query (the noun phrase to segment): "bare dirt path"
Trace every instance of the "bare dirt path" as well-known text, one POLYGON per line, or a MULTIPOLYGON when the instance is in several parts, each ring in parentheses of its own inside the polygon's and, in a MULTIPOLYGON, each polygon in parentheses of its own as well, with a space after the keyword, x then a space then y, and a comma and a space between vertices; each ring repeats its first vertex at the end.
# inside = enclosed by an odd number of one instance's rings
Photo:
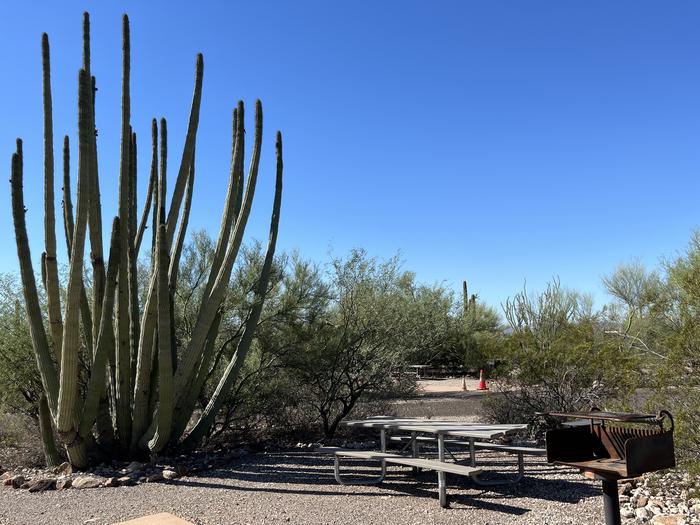
POLYGON ((464 378, 455 378, 431 380, 422 380, 418 382, 419 386, 419 393, 425 394, 446 393, 460 393, 465 392, 464 387, 466 387, 466 392, 476 392, 479 384, 479 380, 471 377, 464 378))

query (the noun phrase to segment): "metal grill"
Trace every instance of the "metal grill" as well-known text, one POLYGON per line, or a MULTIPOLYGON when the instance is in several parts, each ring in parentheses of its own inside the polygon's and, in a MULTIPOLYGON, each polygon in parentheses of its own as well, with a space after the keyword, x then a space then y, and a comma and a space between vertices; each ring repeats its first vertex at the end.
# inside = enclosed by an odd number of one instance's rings
POLYGON ((643 474, 675 466, 673 434, 673 419, 669 411, 662 411, 657 415, 608 412, 593 410, 589 412, 549 412, 548 416, 590 421, 588 425, 576 425, 548 431, 546 435, 547 460, 551 463, 579 468, 586 475, 603 481, 603 488, 606 525, 617 525, 621 523, 617 486, 617 480, 636 477, 643 474))

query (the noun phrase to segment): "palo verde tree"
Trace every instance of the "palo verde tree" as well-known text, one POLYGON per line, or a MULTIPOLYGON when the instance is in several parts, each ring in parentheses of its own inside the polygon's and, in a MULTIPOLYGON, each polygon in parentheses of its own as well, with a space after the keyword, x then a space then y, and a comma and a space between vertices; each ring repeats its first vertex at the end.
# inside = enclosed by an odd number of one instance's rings
POLYGON ((118 215, 113 219, 106 265, 104 252, 95 120, 96 83, 90 68, 89 15, 83 14, 83 63, 78 75, 78 146, 76 206, 72 201, 68 137, 64 139, 63 172, 63 218, 69 262, 65 301, 61 299, 57 266, 54 199, 54 158, 49 43, 46 33, 42 38, 44 128, 45 250, 41 258, 41 281, 47 296, 45 311, 40 305, 26 229, 23 190, 23 155, 21 139, 12 158, 11 181, 12 209, 21 277, 32 343, 52 422, 71 462, 76 468, 87 466, 90 449, 97 444, 114 456, 157 454, 169 445, 195 444, 209 429, 249 350, 262 308, 274 255, 281 204, 282 178, 282 135, 277 133, 276 185, 268 245, 241 337, 206 407, 190 426, 194 407, 212 365, 223 304, 252 204, 258 175, 262 138, 262 106, 256 102, 254 142, 247 178, 244 182, 244 107, 241 101, 233 112, 233 143, 229 182, 219 234, 191 337, 180 348, 173 334, 173 297, 189 216, 195 176, 195 147, 202 91, 203 55, 197 55, 194 92, 182 155, 167 209, 167 121, 152 122, 152 146, 149 184, 141 219, 137 220, 136 176, 137 141, 130 122, 130 42, 128 17, 124 15, 121 110, 121 142, 118 191, 118 215), (153 229, 150 272, 144 301, 140 300, 138 283, 144 281, 137 263, 145 229, 150 220, 153 229), (86 244, 90 242, 91 285, 84 281, 86 244))

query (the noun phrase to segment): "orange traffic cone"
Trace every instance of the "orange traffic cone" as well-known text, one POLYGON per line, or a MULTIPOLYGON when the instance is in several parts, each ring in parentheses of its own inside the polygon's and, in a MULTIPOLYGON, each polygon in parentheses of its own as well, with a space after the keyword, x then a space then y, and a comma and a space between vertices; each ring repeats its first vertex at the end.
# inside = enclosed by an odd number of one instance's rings
POLYGON ((484 376, 484 371, 480 369, 480 377, 478 386, 477 390, 488 390, 484 376))

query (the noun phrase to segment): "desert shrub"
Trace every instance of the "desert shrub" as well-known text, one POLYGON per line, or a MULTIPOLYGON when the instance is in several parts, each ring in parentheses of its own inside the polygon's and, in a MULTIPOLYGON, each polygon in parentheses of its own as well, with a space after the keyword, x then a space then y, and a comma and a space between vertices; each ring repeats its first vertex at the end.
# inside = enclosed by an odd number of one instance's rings
POLYGON ((695 232, 685 254, 667 264, 667 289, 663 331, 665 338, 660 346, 666 358, 661 360, 654 376, 656 395, 653 400, 657 404, 664 406, 674 414, 676 425, 675 435, 677 456, 684 462, 693 465, 696 469, 700 468, 700 385, 700 233, 695 232))
POLYGON ((536 412, 557 411, 569 411, 587 409, 594 405, 603 408, 609 402, 623 398, 634 386, 638 360, 634 356, 624 352, 606 336, 600 314, 593 312, 590 300, 580 294, 562 288, 556 279, 539 296, 531 296, 525 290, 506 302, 504 311, 512 332, 506 340, 502 354, 503 362, 498 370, 498 381, 491 383, 500 395, 492 396, 487 405, 489 418, 499 422, 540 422, 536 412))

